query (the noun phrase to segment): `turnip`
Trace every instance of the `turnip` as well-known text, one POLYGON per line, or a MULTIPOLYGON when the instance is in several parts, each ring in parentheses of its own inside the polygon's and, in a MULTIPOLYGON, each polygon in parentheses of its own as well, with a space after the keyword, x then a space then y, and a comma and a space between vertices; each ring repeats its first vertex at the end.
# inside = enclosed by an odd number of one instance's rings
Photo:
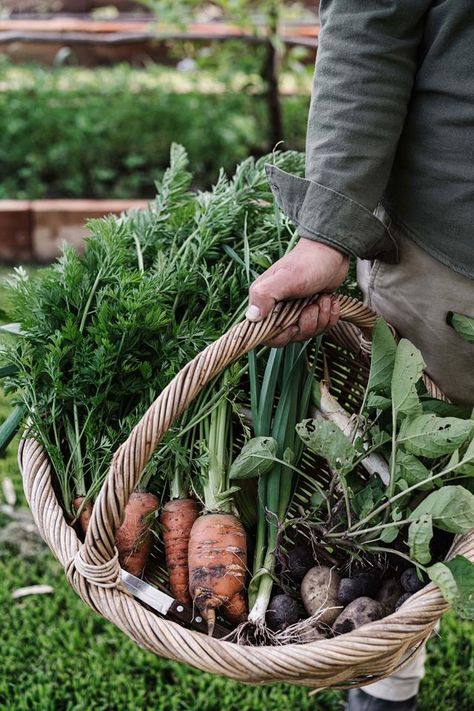
POLYGON ((384 610, 385 615, 391 614, 395 609, 398 600, 402 592, 402 589, 398 581, 394 579, 386 579, 383 583, 377 596, 377 601, 380 602, 384 610))
POLYGON ((373 575, 366 573, 361 573, 351 578, 345 578, 341 579, 338 590, 338 601, 341 605, 346 606, 356 599, 362 597, 371 597, 375 595, 377 588, 377 581, 373 575))
POLYGON ((407 592, 400 596, 395 605, 395 611, 397 611, 412 595, 413 594, 407 592))
POLYGON ((404 591, 411 594, 416 592, 422 589, 426 584, 426 582, 422 581, 418 576, 416 568, 407 568, 402 574, 400 578, 400 582, 402 587, 404 591))
POLYGON ((266 615, 266 622, 269 628, 274 631, 281 631, 292 625, 297 623, 300 616, 298 604, 294 598, 286 594, 278 594, 271 599, 266 615))
POLYGON ((310 547, 306 546, 298 546, 289 551, 286 557, 286 568, 289 575, 294 582, 301 582, 306 574, 315 564, 314 556, 310 547))
POLYGON ((360 597, 349 604, 337 618, 332 628, 335 635, 347 633, 364 625, 384 617, 384 611, 382 606, 379 602, 367 597, 360 597))
POLYGON ((338 601, 337 596, 340 580, 339 576, 335 569, 323 566, 317 566, 310 569, 306 574, 301 585, 301 595, 304 606, 308 614, 312 616, 318 615, 318 622, 329 625, 332 625, 343 609, 338 601))

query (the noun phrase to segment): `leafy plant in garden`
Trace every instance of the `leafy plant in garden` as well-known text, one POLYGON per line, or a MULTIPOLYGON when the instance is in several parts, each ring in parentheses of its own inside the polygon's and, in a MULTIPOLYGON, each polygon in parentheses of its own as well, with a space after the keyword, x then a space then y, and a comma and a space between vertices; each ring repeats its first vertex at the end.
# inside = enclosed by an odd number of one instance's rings
MULTIPOLYGON (((260 93, 262 80, 252 75, 245 84, 238 77, 225 83, 212 70, 190 75, 174 70, 147 66, 146 70, 123 65, 93 70, 71 67, 46 70, 39 67, 21 67, 9 65, 0 58, 2 89, 0 96, 0 198, 35 199, 46 197, 135 198, 153 197, 154 181, 166 170, 171 143, 177 141, 185 146, 193 165, 195 186, 210 187, 221 165, 229 173, 250 154, 262 155, 267 149, 265 109, 260 93)), ((288 134, 285 147, 302 148, 304 143, 307 96, 284 99, 283 107, 285 130, 288 134)))

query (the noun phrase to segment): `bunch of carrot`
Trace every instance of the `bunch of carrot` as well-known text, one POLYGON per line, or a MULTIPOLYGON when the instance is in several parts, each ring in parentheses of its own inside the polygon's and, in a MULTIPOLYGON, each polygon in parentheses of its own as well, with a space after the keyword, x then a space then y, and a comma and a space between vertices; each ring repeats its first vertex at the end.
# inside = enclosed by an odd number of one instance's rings
POLYGON ((210 635, 214 627, 217 611, 221 611, 228 620, 236 624, 245 620, 247 615, 247 603, 245 595, 247 552, 246 532, 236 512, 232 498, 234 491, 229 485, 229 459, 232 448, 232 429, 230 404, 225 391, 209 414, 202 418, 199 424, 201 438, 199 444, 203 454, 200 487, 202 491, 202 511, 196 500, 185 497, 181 489, 173 492, 182 496, 170 500, 162 511, 161 520, 170 588, 175 598, 184 603, 193 602, 200 611, 207 622, 210 635))

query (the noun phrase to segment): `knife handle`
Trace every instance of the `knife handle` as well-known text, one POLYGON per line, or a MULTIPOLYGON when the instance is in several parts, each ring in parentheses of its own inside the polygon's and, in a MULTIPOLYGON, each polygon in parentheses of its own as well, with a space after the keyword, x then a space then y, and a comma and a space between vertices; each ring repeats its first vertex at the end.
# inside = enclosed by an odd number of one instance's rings
MULTIPOLYGON (((182 623, 186 626, 207 634, 208 630, 207 624, 200 612, 175 600, 171 605, 167 613, 174 621, 182 623)), ((216 623, 214 627, 213 637, 217 638, 221 638, 229 634, 231 630, 217 623, 216 623)))

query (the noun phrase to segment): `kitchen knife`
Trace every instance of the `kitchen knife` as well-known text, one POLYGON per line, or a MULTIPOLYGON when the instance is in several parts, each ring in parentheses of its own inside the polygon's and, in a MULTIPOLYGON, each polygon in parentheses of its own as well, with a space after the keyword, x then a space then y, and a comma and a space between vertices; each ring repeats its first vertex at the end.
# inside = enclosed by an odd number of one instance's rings
MULTIPOLYGON (((125 588, 129 593, 149 607, 172 620, 207 634, 208 630, 206 622, 198 611, 195 613, 192 608, 179 602, 171 596, 159 590, 145 581, 122 569, 121 572, 121 580, 125 588)), ((229 634, 230 630, 219 624, 215 624, 213 634, 214 637, 221 638, 229 634)))

